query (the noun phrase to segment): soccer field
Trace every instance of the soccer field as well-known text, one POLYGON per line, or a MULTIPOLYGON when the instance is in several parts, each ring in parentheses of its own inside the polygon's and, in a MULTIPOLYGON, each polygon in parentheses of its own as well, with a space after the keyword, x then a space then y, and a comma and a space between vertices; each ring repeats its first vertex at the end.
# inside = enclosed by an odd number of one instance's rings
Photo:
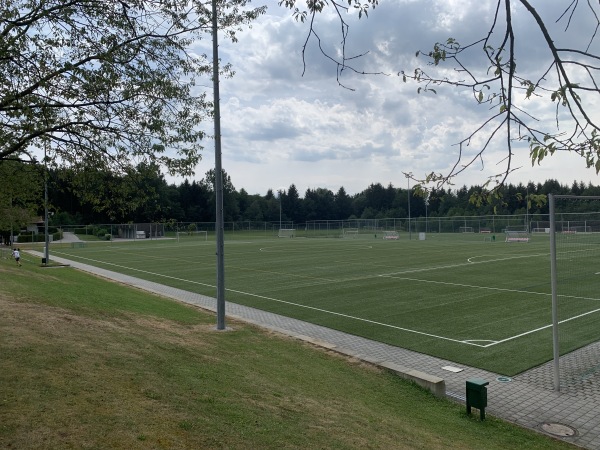
MULTIPOLYGON (((428 234, 425 241, 401 235, 399 240, 386 240, 370 235, 355 239, 266 238, 240 233, 225 240, 225 270, 226 300, 295 318, 409 349, 510 376, 552 359, 550 256, 548 235, 534 235, 529 243, 505 243, 502 235, 494 242, 479 234, 428 234)), ((89 243, 83 248, 72 248, 56 244, 51 254, 210 296, 216 296, 216 261, 214 240, 183 238, 127 242, 89 243)), ((569 270, 561 272, 559 319, 561 323, 561 352, 567 352, 599 339, 600 297, 599 244, 566 244, 558 246, 558 258, 569 270)))

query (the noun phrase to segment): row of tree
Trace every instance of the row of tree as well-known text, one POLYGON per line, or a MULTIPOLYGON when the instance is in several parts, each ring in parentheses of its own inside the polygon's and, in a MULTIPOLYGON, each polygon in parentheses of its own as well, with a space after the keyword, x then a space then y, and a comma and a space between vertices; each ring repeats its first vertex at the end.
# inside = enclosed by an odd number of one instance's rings
MULTIPOLYGON (((214 170, 208 171, 200 181, 185 180, 182 184, 168 184, 157 166, 140 165, 136 170, 120 176, 110 172, 86 171, 76 172, 64 169, 47 169, 15 162, 5 161, 0 164, 0 175, 5 182, 0 187, 0 200, 4 212, 0 224, 1 230, 9 230, 11 226, 19 228, 44 213, 44 178, 47 182, 51 226, 108 223, 175 222, 215 222, 214 170)), ((250 194, 243 188, 236 190, 228 173, 224 173, 224 217, 226 222, 239 221, 293 222, 297 224, 313 220, 379 219, 387 218, 466 216, 497 214, 548 214, 548 206, 543 200, 547 194, 600 195, 600 187, 575 181, 570 187, 551 179, 544 183, 508 184, 502 188, 502 196, 480 207, 471 201, 482 188, 477 186, 454 189, 433 189, 425 196, 389 184, 373 183, 361 192, 351 195, 342 186, 335 192, 325 188, 309 188, 302 195, 294 184, 281 191, 269 190, 266 195, 250 194)))

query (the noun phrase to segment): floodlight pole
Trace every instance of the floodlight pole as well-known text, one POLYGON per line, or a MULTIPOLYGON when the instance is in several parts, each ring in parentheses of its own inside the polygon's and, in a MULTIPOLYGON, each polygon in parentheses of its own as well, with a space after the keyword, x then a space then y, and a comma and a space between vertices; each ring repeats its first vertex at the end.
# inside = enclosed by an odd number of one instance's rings
POLYGON ((282 197, 281 190, 278 190, 279 198, 279 228, 281 231, 282 225, 282 197))
POLYGON ((428 233, 428 203, 429 195, 427 192, 427 194, 424 201, 425 205, 425 216, 426 214, 425 221, 425 232, 428 233))
POLYGON ((408 204, 408 222, 409 236, 409 240, 412 240, 411 220, 411 216, 410 197, 410 179, 407 174, 407 184, 408 188, 407 192, 408 204))
POLYGON ((552 327, 553 347, 554 389, 558 392, 560 389, 560 369, 559 360, 560 354, 559 350, 558 325, 557 276, 556 248, 555 207, 555 194, 549 194, 548 197, 550 220, 550 247, 551 269, 551 282, 552 304, 552 327))
POLYGON ((527 184, 526 197, 526 230, 529 234, 530 229, 529 224, 529 199, 528 186, 527 184))
POLYGON ((46 265, 50 264, 49 263, 49 240, 48 217, 48 180, 47 157, 47 140, 44 144, 44 229, 45 237, 44 260, 46 265))
POLYGON ((224 262, 224 231, 223 208, 223 189, 221 155, 220 105, 219 81, 218 42, 217 36, 218 32, 217 7, 217 0, 212 0, 212 32, 213 54, 214 117, 215 143, 215 182, 216 204, 216 221, 215 226, 216 230, 217 282, 217 330, 225 330, 225 301, 224 262))

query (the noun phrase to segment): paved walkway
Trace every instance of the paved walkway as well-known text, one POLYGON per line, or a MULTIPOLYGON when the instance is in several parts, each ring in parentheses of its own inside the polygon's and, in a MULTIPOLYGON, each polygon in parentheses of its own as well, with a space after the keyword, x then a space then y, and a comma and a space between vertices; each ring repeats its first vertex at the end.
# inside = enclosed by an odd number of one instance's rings
MULTIPOLYGON (((447 396, 464 401, 466 379, 481 378, 490 382, 488 389, 488 406, 486 413, 541 432, 551 431, 562 435, 561 439, 589 449, 600 449, 600 343, 596 343, 561 358, 561 366, 570 367, 569 362, 585 360, 587 366, 592 368, 582 375, 574 376, 560 392, 553 391, 552 362, 518 375, 509 382, 498 380, 500 375, 385 344, 260 310, 226 302, 226 317, 234 318, 289 335, 319 343, 339 352, 369 361, 388 362, 407 367, 445 379, 447 396), (462 368, 461 372, 455 373, 444 370, 444 365, 462 368), (576 431, 572 436, 571 429, 576 431)), ((52 261, 69 264, 78 269, 212 311, 216 311, 216 300, 212 298, 53 256, 52 261)))

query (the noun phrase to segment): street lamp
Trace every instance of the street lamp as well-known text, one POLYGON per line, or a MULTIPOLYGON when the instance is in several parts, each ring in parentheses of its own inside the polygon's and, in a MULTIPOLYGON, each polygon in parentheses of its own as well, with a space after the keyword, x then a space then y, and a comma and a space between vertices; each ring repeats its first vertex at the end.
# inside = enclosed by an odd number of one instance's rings
POLYGON ((48 218, 48 180, 47 157, 47 149, 48 143, 47 139, 44 143, 44 226, 45 240, 44 257, 43 261, 47 266, 49 263, 49 241, 48 218))
POLYGON ((279 202, 279 228, 281 231, 282 227, 282 194, 281 190, 278 190, 279 202))
POLYGON ((425 231, 427 234, 428 230, 428 202, 429 194, 427 191, 427 193, 424 200, 425 206, 426 221, 425 224, 425 231))
POLYGON ((407 181, 408 191, 407 189, 408 205, 408 222, 409 236, 409 240, 412 240, 411 221, 411 216, 410 195, 410 180, 409 175, 406 175, 407 181))
POLYGON ((215 226, 216 230, 217 276, 217 330, 226 330, 225 317, 225 304, 224 251, 224 231, 223 208, 223 194, 222 171, 220 114, 219 74, 218 65, 218 41, 217 0, 212 0, 212 33, 213 55, 213 78, 214 112, 215 148, 215 182, 216 204, 216 222, 215 226))

